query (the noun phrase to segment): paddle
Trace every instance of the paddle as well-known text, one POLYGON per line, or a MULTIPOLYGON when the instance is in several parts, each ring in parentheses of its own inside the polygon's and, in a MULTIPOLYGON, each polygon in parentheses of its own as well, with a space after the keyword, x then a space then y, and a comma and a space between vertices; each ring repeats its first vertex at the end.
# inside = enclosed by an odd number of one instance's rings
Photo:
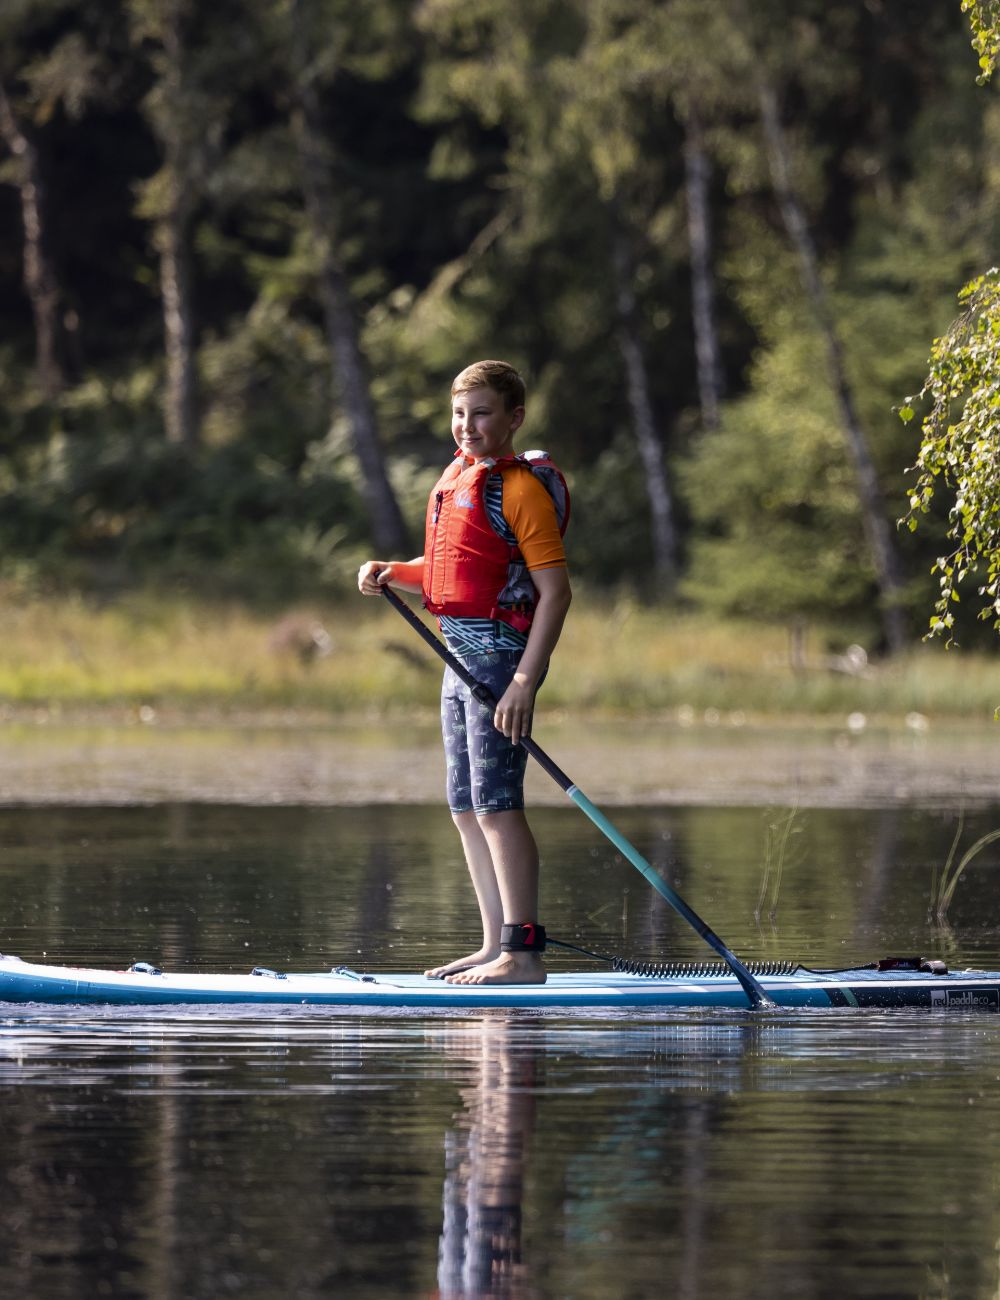
MULTIPOLYGON (((662 878, 649 863, 612 823, 531 738, 522 736, 519 742, 568 796, 662 896, 726 962, 747 994, 751 1007, 755 1009, 774 1005, 755 978, 714 932, 662 878)), ((490 691, 474 677, 397 594, 386 583, 381 590, 388 600, 411 625, 431 648, 465 683, 480 702, 494 709, 497 701, 490 691)))

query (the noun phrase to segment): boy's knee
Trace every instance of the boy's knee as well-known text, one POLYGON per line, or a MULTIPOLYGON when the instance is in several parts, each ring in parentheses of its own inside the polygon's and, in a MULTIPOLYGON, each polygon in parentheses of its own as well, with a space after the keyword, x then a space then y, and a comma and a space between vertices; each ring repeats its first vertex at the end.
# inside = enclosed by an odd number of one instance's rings
POLYGON ((528 823, 523 805, 508 807, 489 807, 485 809, 477 809, 476 815, 480 826, 484 834, 501 836, 528 823))

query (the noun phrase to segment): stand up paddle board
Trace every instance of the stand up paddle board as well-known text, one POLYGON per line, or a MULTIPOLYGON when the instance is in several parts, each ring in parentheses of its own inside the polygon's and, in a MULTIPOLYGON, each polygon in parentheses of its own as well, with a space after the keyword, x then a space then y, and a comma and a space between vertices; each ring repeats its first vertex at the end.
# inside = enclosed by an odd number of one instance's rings
MULTIPOLYGON (((0 1002, 159 1005, 195 1004, 322 1005, 372 1009, 587 1008, 748 1008, 747 991, 725 966, 712 964, 664 966, 656 976, 621 973, 550 973, 544 985, 455 985, 416 974, 363 974, 341 966, 325 973, 286 973, 258 966, 249 974, 167 973, 144 961, 119 971, 39 964, 0 954, 0 1002)), ((886 961, 886 969, 814 970, 791 964, 761 964, 754 972, 769 999, 779 1007, 923 1008, 946 1011, 1000 1011, 1000 972, 968 970, 939 973, 886 961)))

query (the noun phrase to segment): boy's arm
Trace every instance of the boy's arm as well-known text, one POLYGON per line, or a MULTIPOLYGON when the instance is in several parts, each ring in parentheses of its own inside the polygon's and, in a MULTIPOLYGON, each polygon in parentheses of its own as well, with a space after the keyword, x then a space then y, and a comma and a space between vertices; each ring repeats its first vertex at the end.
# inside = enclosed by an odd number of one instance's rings
POLYGON ((395 588, 421 594, 424 558, 422 555, 408 562, 371 560, 362 565, 358 574, 358 587, 363 595, 379 595, 384 584, 388 584, 395 588))
POLYGON ((540 679, 558 641, 572 598, 568 570, 565 565, 530 571, 538 596, 526 646, 511 683, 498 703, 493 722, 516 745, 522 736, 529 736, 535 693, 540 679))

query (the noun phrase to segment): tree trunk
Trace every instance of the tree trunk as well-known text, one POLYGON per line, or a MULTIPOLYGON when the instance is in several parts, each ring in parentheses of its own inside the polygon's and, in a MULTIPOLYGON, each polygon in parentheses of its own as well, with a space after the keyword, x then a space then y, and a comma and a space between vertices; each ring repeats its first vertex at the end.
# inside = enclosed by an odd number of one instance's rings
POLYGON ((362 474, 363 490, 372 523, 372 538, 377 550, 386 555, 406 552, 410 547, 408 532, 388 476, 377 427, 349 285, 333 244, 339 222, 324 151, 316 91, 307 73, 297 4, 292 16, 296 29, 296 82, 297 108, 292 117, 300 154, 306 212, 320 262, 319 287, 329 348, 334 388, 340 392, 362 474))
POLYGON ((625 367, 628 401, 640 457, 645 473, 651 516, 655 577, 660 594, 671 596, 676 585, 678 565, 678 547, 673 505, 664 461, 662 445, 653 409, 649 378, 639 334, 637 309, 632 280, 632 269, 626 234, 617 227, 613 237, 612 261, 615 279, 619 345, 625 367))
MULTIPOLYGON (((167 442, 188 447, 196 445, 200 438, 196 345, 197 328, 193 300, 194 267, 190 233, 192 201, 190 177, 191 165, 183 118, 167 113, 162 123, 167 193, 166 210, 159 220, 155 239, 159 253, 166 367, 164 414, 167 442)), ((167 102, 177 106, 178 115, 184 113, 184 48, 179 4, 169 4, 162 39, 166 60, 167 102)))
POLYGON ((173 202, 170 213, 161 220, 157 234, 160 258, 160 274, 165 338, 166 380, 164 399, 164 415, 167 441, 175 445, 195 446, 200 437, 195 335, 196 331, 192 301, 193 263, 187 219, 173 202))
POLYGON ((684 153, 687 197, 687 215, 692 281, 692 309, 699 397, 703 428, 709 430, 718 427, 720 403, 725 392, 714 306, 711 225, 709 196, 710 162, 704 146, 702 127, 698 109, 695 104, 689 112, 685 125, 684 153))
POLYGON ((792 185, 789 154, 773 87, 758 73, 756 86, 767 148, 768 162, 785 229, 799 257, 801 279, 825 343, 830 379, 840 412, 842 427, 854 466, 865 536, 876 572, 880 595, 880 613, 885 640, 891 653, 899 652, 907 645, 900 564, 884 509, 880 487, 866 436, 858 416, 838 334, 820 273, 818 255, 801 202, 792 185))
POLYGON ((46 398, 53 398, 65 385, 65 375, 59 356, 60 323, 59 314, 61 296, 56 271, 47 251, 45 233, 45 191, 37 149, 21 125, 7 94, 5 85, 0 79, 0 134, 18 163, 18 178, 24 233, 23 256, 23 280, 33 313, 36 345, 36 370, 39 387, 46 398))

